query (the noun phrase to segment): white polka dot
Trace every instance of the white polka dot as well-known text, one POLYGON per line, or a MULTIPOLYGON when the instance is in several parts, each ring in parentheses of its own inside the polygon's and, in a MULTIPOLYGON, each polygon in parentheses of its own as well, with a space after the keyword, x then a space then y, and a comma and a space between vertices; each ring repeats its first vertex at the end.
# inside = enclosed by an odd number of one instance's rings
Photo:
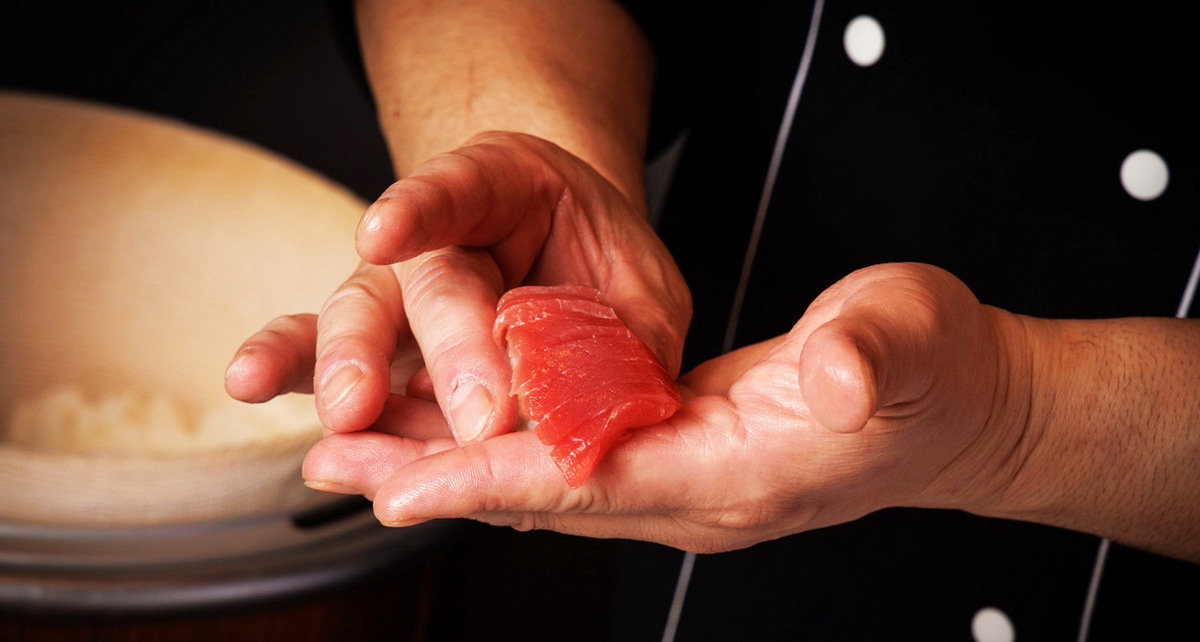
POLYGON ((985 607, 977 612, 973 618, 971 626, 973 637, 976 642, 1013 642, 1015 638, 1015 631, 1012 623, 1006 615, 998 609, 991 607, 985 607))
POLYGON ((1144 201, 1149 201, 1158 198, 1165 190, 1169 181, 1169 171, 1163 158, 1153 151, 1142 149, 1130 153, 1123 161, 1120 170, 1120 179, 1124 188, 1132 197, 1144 201))
POLYGON ((848 57, 856 64, 865 67, 875 64, 880 58, 884 50, 885 38, 881 25, 872 16, 860 15, 851 20, 848 24, 844 33, 843 44, 848 57))

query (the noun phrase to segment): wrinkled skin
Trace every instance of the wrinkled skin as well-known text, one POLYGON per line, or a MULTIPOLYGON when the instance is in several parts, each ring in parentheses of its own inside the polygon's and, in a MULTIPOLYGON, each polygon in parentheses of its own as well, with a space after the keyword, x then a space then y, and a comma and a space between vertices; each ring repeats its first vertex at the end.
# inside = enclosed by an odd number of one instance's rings
POLYGON ((915 264, 877 264, 851 274, 822 293, 788 334, 711 360, 680 378, 686 406, 667 422, 637 430, 609 454, 587 484, 572 491, 532 432, 518 432, 508 359, 491 337, 498 294, 518 284, 580 283, 595 286, 675 375, 690 315, 690 295, 674 263, 645 220, 645 206, 573 155, 531 135, 490 133, 425 163, 389 189, 363 216, 357 241, 364 263, 316 315, 281 316, 245 342, 225 374, 230 395, 253 403, 291 391, 312 392, 329 434, 307 454, 303 474, 310 487, 369 496, 382 523, 399 526, 450 516, 593 536, 648 540, 694 551, 721 551, 849 520, 892 505, 947 508, 1080 530, 1154 552, 1200 562, 1200 470, 1193 465, 1199 448, 1200 335, 1195 321, 1160 318, 1050 320, 1021 316, 980 304, 963 282, 937 267, 915 264))
POLYGON ((942 270, 922 265, 884 265, 857 272, 824 293, 788 335, 708 361, 682 379, 687 398, 684 409, 663 424, 638 430, 603 462, 592 479, 579 490, 570 490, 532 433, 509 434, 460 448, 448 437, 418 440, 377 432, 330 436, 315 447, 305 461, 305 479, 332 482, 332 489, 362 493, 374 500, 378 517, 386 524, 407 525, 438 517, 468 517, 524 529, 541 528, 594 536, 642 539, 702 552, 735 549, 795 532, 852 520, 882 507, 898 505, 948 506, 977 501, 1001 490, 983 470, 1000 469, 1019 440, 1019 426, 989 426, 995 405, 1013 402, 1004 391, 1008 366, 996 329, 996 311, 979 305, 963 285, 942 270))
POLYGON ((583 283, 596 286, 673 373, 677 372, 691 306, 688 291, 670 257, 644 219, 644 211, 580 160, 549 143, 524 135, 497 133, 478 136, 457 151, 435 157, 386 191, 360 222, 357 244, 364 262, 316 315, 278 318, 244 344, 226 375, 230 394, 245 401, 262 401, 287 391, 314 391, 319 414, 330 433, 308 453, 303 475, 315 489, 366 494, 385 524, 404 525, 442 517, 466 517, 523 528, 546 528, 585 535, 645 539, 699 552, 724 550, 851 519, 893 505, 960 506, 998 491, 1005 477, 977 472, 1003 463, 1020 439, 1019 421, 997 426, 991 417, 1024 417, 995 405, 1022 403, 1006 396, 1013 378, 1003 334, 1017 326, 1006 315, 980 305, 958 279, 929 265, 884 265, 861 270, 827 290, 787 335, 713 359, 681 379, 686 407, 664 424, 641 429, 611 452, 587 485, 572 491, 532 433, 518 431, 507 358, 490 336, 498 293, 517 284, 583 283), (456 404, 455 391, 481 385, 492 404, 456 404), (351 387, 338 387, 346 365, 352 365, 351 387), (467 429, 486 416, 478 435, 467 429))
MULTIPOLYGON (((295 315, 274 320, 242 346, 226 374, 226 388, 236 398, 256 403, 288 391, 315 392, 318 412, 328 430, 339 433, 396 423, 388 417, 413 405, 413 399, 437 399, 462 443, 510 431, 516 423, 516 405, 508 395, 511 378, 507 357, 490 337, 498 294, 518 284, 579 283, 596 287, 673 373, 677 375, 691 309, 690 294, 670 256, 646 221, 644 206, 626 196, 576 157, 549 143, 524 134, 482 133, 454 152, 436 156, 387 190, 363 216, 356 241, 365 262, 328 300, 319 316, 295 315)), ((421 437, 431 434, 426 422, 404 428, 421 437)))

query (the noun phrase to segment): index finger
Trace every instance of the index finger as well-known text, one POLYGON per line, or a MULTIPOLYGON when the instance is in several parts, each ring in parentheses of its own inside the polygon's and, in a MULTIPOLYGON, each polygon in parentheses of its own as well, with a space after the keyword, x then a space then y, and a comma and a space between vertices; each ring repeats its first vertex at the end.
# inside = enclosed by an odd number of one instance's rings
POLYGON ((427 160, 412 173, 389 187, 364 213, 357 232, 357 248, 363 259, 376 264, 389 264, 411 259, 422 253, 454 245, 477 247, 494 246, 493 251, 505 274, 511 279, 524 276, 548 233, 553 212, 566 188, 560 174, 552 169, 537 147, 543 142, 515 134, 476 137, 474 143, 427 160))

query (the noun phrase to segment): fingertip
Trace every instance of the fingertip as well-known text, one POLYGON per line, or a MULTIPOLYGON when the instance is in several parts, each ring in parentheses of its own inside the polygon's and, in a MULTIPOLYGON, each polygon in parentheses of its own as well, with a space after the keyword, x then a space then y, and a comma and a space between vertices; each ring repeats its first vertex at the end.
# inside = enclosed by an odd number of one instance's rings
POLYGON ((382 197, 370 206, 360 219, 355 238, 357 252, 365 262, 377 265, 385 265, 397 262, 403 259, 398 245, 402 234, 394 223, 395 217, 389 214, 394 199, 382 197))
POLYGON ((410 259, 425 251, 433 249, 435 230, 440 230, 447 222, 446 214, 451 210, 447 197, 438 186, 419 176, 410 176, 393 184, 375 201, 369 206, 360 219, 356 232, 356 250, 365 262, 377 265, 389 265, 410 259))
POLYGON ((462 444, 478 440, 492 421, 495 404, 494 397, 484 384, 473 377, 462 377, 454 386, 449 395, 447 411, 451 427, 457 441, 462 444))
POLYGON ((252 369, 249 357, 243 350, 239 350, 234 356, 224 371, 223 380, 225 390, 228 395, 240 401, 256 401, 257 386, 252 385, 253 378, 249 374, 252 369))
POLYGON ((250 348, 242 348, 233 358, 224 372, 224 386, 227 394, 236 400, 249 403, 262 403, 270 400, 282 392, 277 377, 272 374, 270 361, 257 351, 250 348))
MULTIPOLYGON (((394 527, 418 524, 437 517, 459 517, 458 513, 451 516, 445 504, 454 504, 462 500, 459 486, 445 481, 443 468, 424 462, 408 466, 399 474, 400 479, 392 479, 378 488, 373 500, 373 508, 376 519, 385 526, 394 527)), ((453 448, 448 455, 443 454, 433 459, 448 458, 455 462, 464 462, 460 448, 453 448)))
POLYGON ((339 482, 314 480, 314 481, 304 481, 305 486, 313 490, 334 494, 355 495, 361 495, 363 491, 339 482))
POLYGON ((330 454, 335 453, 337 449, 330 449, 331 440, 337 435, 327 435, 311 446, 304 457, 301 466, 301 476, 305 483, 345 483, 331 473, 333 459, 330 454))
POLYGON ((370 426, 382 413, 388 397, 389 385, 386 376, 382 380, 376 369, 360 363, 342 362, 329 366, 315 386, 317 412, 323 424, 333 432, 346 432, 362 430, 370 426))
POLYGON ((413 508, 403 494, 388 501, 381 501, 377 499, 374 503, 374 514, 381 525, 388 527, 404 527, 417 525, 431 520, 431 518, 421 516, 415 513, 413 508))
POLYGON ((382 525, 391 528, 400 528, 416 526, 431 521, 430 519, 414 517, 399 517, 383 518, 376 515, 382 525))
POLYGON ((446 414, 456 441, 462 445, 496 436, 511 431, 516 423, 515 406, 507 394, 497 395, 490 390, 486 383, 471 375, 464 375, 456 382, 449 395, 446 414))
POLYGON ((262 403, 288 392, 311 393, 316 331, 316 316, 311 314, 298 314, 275 318, 241 345, 224 371, 224 389, 232 398, 248 403, 262 403))
POLYGON ((373 500, 383 484, 411 461, 446 447, 446 439, 425 441, 406 439, 370 431, 328 435, 311 446, 303 459, 301 475, 307 485, 320 489, 349 488, 373 500))
POLYGON ((301 476, 306 487, 318 491, 337 494, 369 496, 367 491, 375 489, 378 484, 368 477, 363 477, 360 469, 353 465, 354 459, 347 459, 347 450, 354 442, 347 442, 342 435, 328 435, 311 446, 304 458, 301 467, 301 476))
POLYGON ((824 325, 811 334, 802 352, 799 367, 801 395, 816 420, 832 432, 851 433, 861 430, 877 409, 877 394, 873 367, 854 337, 843 328, 841 323, 834 321, 824 325))

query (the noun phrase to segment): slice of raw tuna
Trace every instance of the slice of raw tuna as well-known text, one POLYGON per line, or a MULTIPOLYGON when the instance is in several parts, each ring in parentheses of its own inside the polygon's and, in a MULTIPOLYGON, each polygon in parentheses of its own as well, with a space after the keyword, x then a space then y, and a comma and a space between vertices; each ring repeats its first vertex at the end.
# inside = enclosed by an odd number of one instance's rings
POLYGON ((584 484, 606 453, 634 428, 655 424, 671 416, 682 405, 679 390, 655 355, 634 335, 594 288, 578 285, 526 286, 509 291, 499 300, 493 334, 498 344, 506 349, 513 364, 512 393, 518 397, 522 414, 534 424, 535 433, 550 449, 551 456, 572 488, 584 484))

